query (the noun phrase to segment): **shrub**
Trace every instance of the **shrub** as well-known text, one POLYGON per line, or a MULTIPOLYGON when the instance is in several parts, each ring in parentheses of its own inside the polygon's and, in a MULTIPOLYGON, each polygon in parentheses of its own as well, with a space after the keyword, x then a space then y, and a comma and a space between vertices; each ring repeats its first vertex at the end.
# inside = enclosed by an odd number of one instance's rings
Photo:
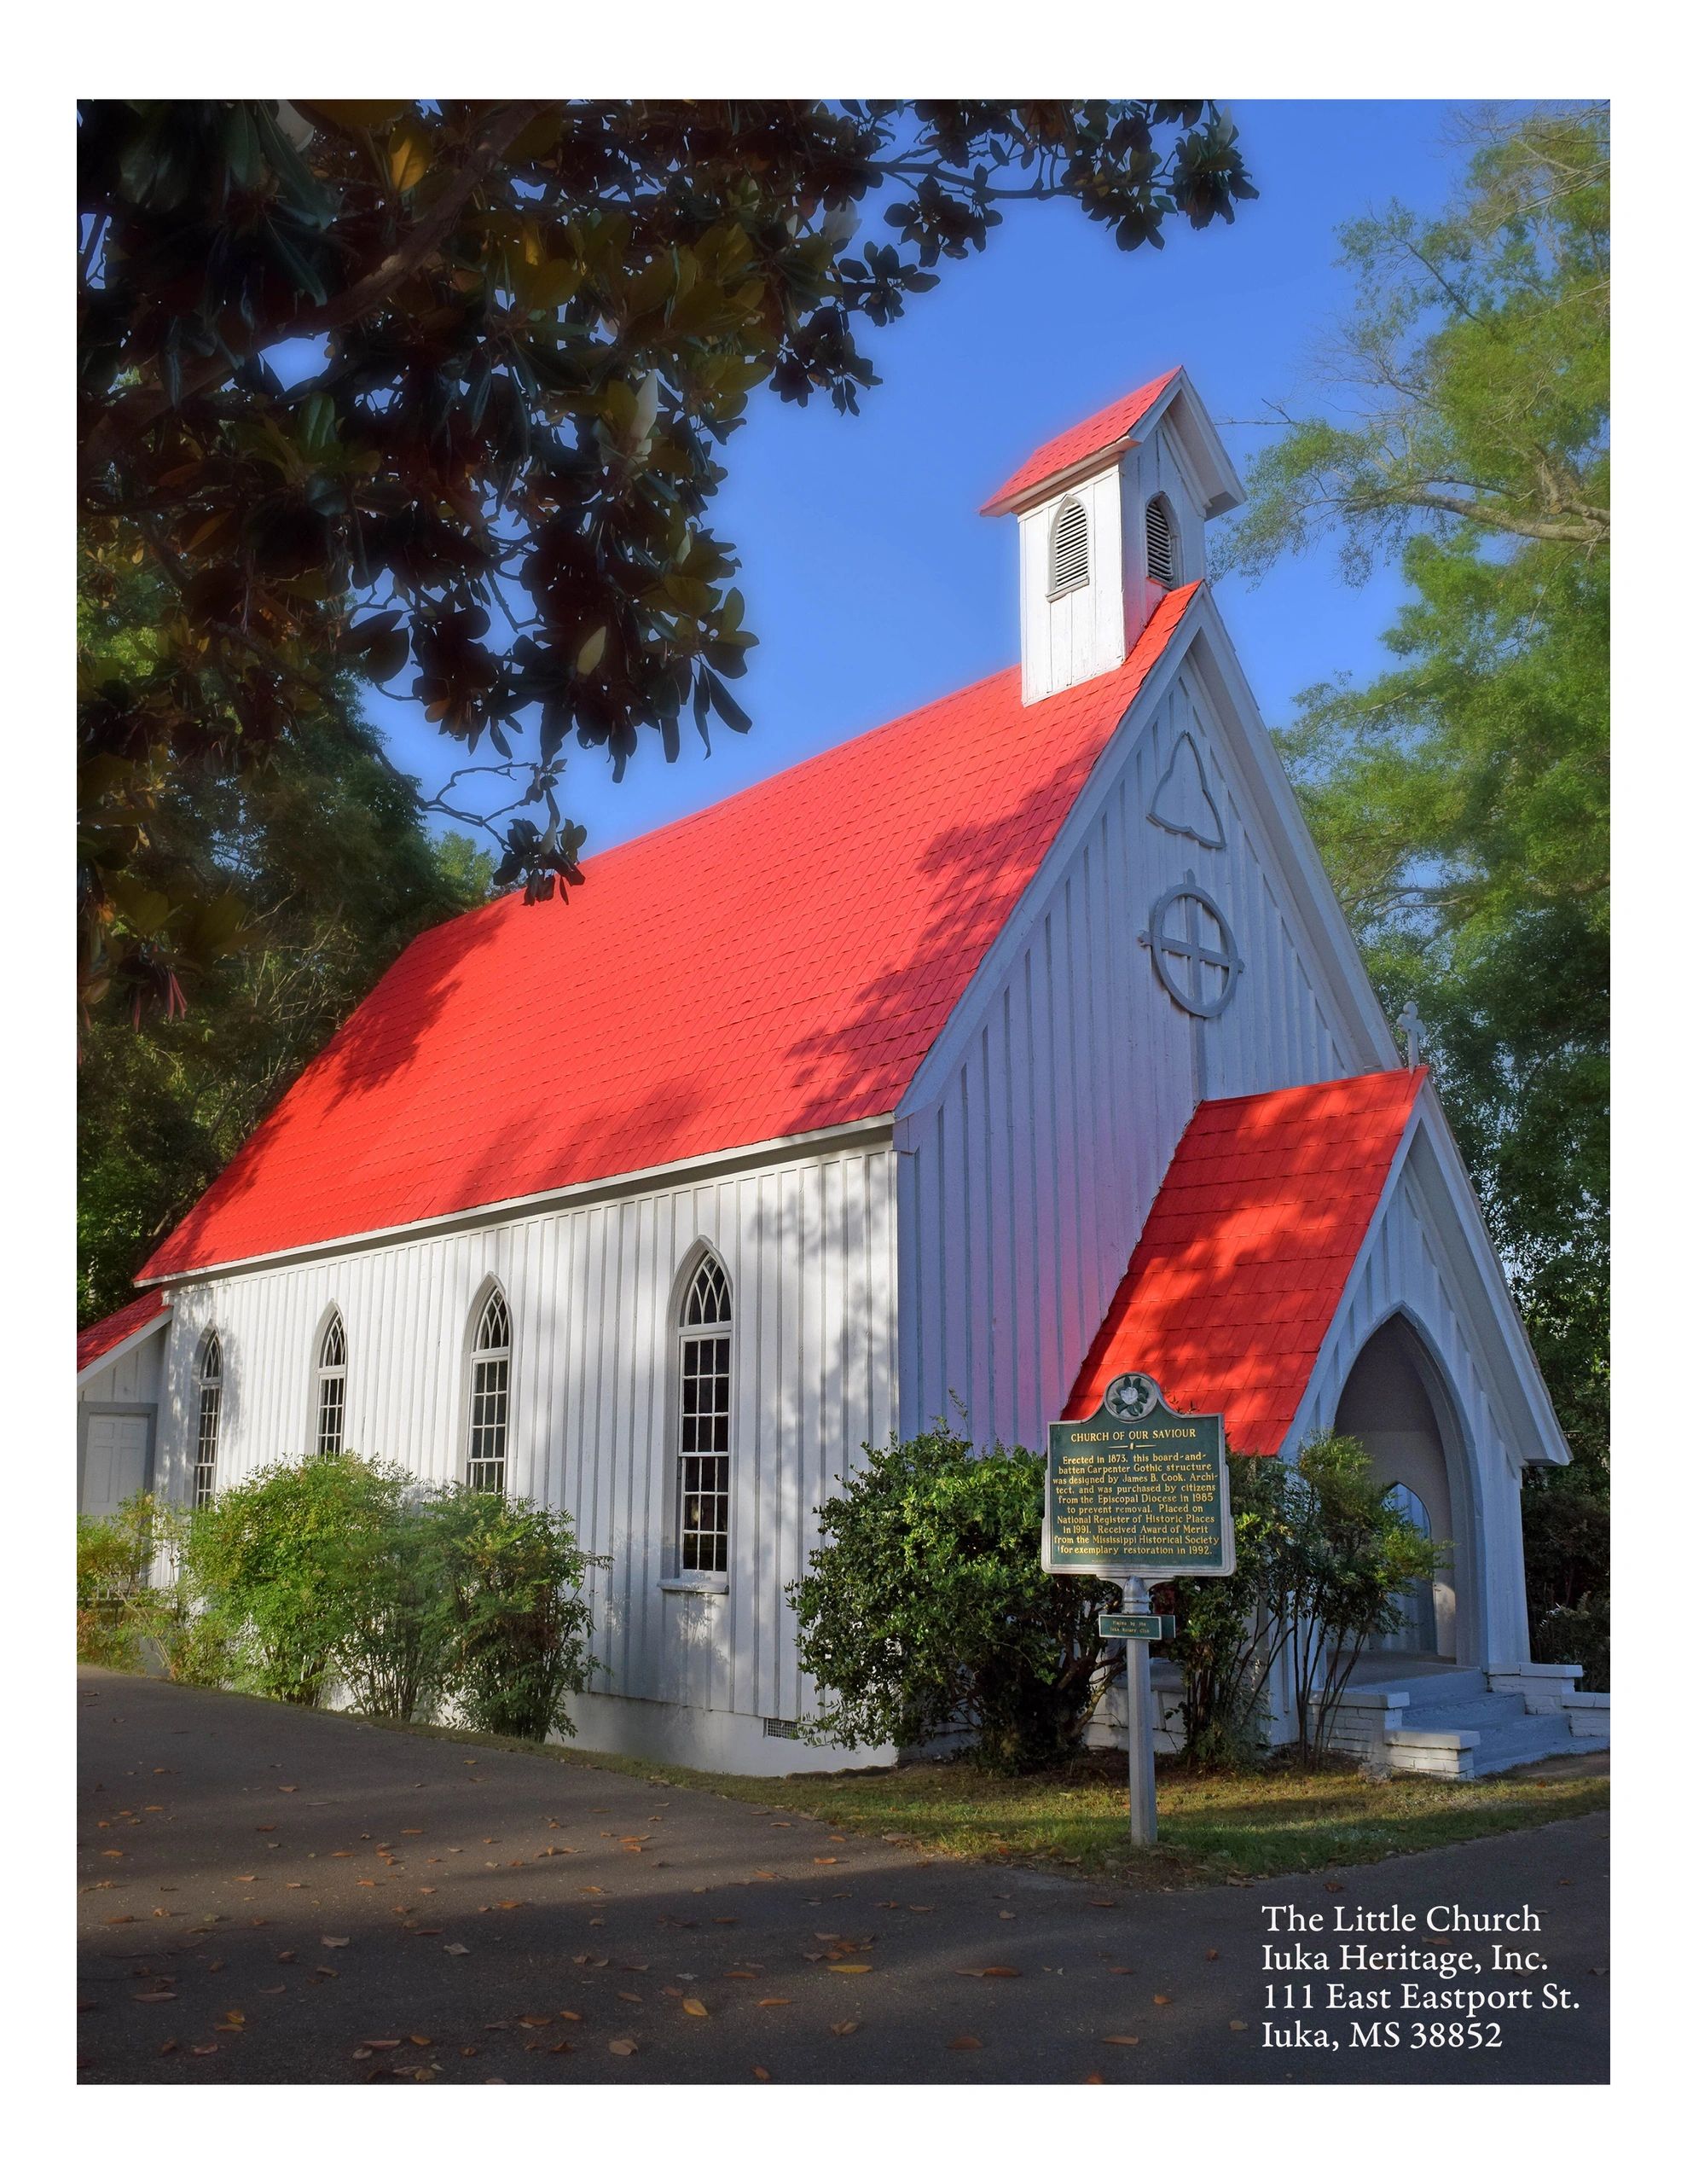
POLYGON ((194 1578, 239 1639, 238 1681, 266 1696, 315 1705, 354 1654, 359 1634, 372 1621, 382 1574, 381 1541, 400 1504, 404 1480, 397 1470, 346 1452, 273 1464, 221 1494, 192 1524, 190 1554, 194 1578))
POLYGON ((1180 1579, 1174 1590, 1180 1629, 1168 1650, 1186 1672, 1186 1748, 1197 1760, 1230 1760, 1258 1750, 1272 1670, 1285 1659, 1298 1758, 1307 1764, 1325 1756, 1335 1715, 1367 1637, 1401 1627, 1405 1589, 1440 1567, 1443 1551, 1422 1536, 1390 1500, 1391 1486, 1377 1474, 1362 1443, 1350 1437, 1324 1435, 1307 1443, 1292 1465, 1272 1459, 1231 1456, 1230 1474, 1238 1568, 1229 1579, 1180 1579))
POLYGON ((1184 1577, 1166 1589, 1167 1606, 1176 1618, 1176 1632, 1164 1650, 1183 1672, 1186 1693, 1181 1705, 1185 1754, 1195 1763, 1231 1765, 1256 1757, 1267 1738, 1263 1723, 1272 1676, 1287 1635, 1272 1611, 1278 1589, 1277 1572, 1286 1524, 1286 1467, 1276 1460, 1232 1454, 1227 1458, 1237 1559, 1234 1574, 1227 1578, 1184 1577))
POLYGON ((139 1644, 127 1610, 130 1594, 142 1583, 152 1553, 148 1498, 136 1496, 108 1516, 98 1519, 78 1514, 77 1527, 77 1658, 112 1668, 131 1670, 140 1665, 139 1644))
POLYGON ((797 1618, 800 1665, 819 1685, 820 1703, 804 1727, 809 1740, 914 1746, 952 1728, 970 1735, 978 1763, 996 1773, 1029 1772, 1070 1753, 1120 1664, 1099 1636, 1096 1620, 1116 1591, 1096 1580, 1050 1577, 1040 1567, 1045 1459, 1022 1448, 978 1453, 941 1421, 934 1431, 881 1449, 865 1448, 866 1465, 816 1511, 823 1544, 810 1554, 809 1573, 787 1589, 797 1618))
POLYGON ((571 1519, 562 1512, 455 1485, 432 1497, 424 1508, 429 1534, 428 1564, 449 1604, 452 1621, 450 1682, 453 1695, 469 1725, 491 1734, 541 1740, 554 1731, 573 1733, 565 1695, 581 1691, 598 1664, 590 1655, 591 1610, 578 1591, 588 1569, 608 1562, 578 1548, 571 1519))
POLYGON ((387 1513, 373 1542, 362 1586, 362 1618, 344 1641, 342 1667, 355 1711, 403 1722, 431 1717, 450 1688, 459 1638, 455 1597, 443 1565, 442 1528, 433 1505, 408 1498, 387 1513))

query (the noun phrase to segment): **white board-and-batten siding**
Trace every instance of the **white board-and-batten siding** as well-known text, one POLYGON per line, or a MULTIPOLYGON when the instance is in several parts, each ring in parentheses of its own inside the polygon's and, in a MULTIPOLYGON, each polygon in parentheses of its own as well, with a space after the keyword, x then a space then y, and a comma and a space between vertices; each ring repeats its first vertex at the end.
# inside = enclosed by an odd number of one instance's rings
POLYGON ((902 1242, 901 1431, 906 1437, 964 1410, 971 1438, 1041 1449, 1111 1299, 1180 1138, 1198 1101, 1399 1066, 1373 1002, 1368 1026, 1334 1000, 1328 975, 1313 962, 1270 828, 1241 788, 1208 686, 1186 652, 1145 723, 1132 723, 1099 767, 1067 830, 949 1028, 954 1044, 932 1051, 897 1120, 902 1242), (1214 1022, 1185 1014, 1161 985, 1142 934, 1158 897, 1189 873, 1226 910, 1244 966, 1230 1007, 1214 1022), (1215 850, 1150 822, 1156 790, 1181 734, 1192 737, 1223 825, 1225 847, 1215 850))
POLYGON ((194 1363, 206 1328, 215 1326, 222 1345, 223 1386, 217 1486, 314 1447, 316 1349, 331 1308, 341 1314, 347 1341, 345 1445, 437 1483, 464 1477, 472 1333, 492 1281, 504 1289, 512 1325, 507 1490, 570 1512, 583 1548, 612 1559, 589 1578, 600 1693, 768 1717, 794 1718, 814 1699, 795 1670, 794 1619, 783 1594, 817 1538, 812 1512, 868 1444, 884 1442, 896 1424, 896 1246, 889 1130, 881 1137, 688 1182, 177 1287, 162 1450, 167 1492, 189 1494, 195 1414, 194 1363), (677 1576, 677 1289, 704 1244, 717 1252, 731 1282, 733 1331, 730 1565, 726 1591, 671 1590, 677 1576))

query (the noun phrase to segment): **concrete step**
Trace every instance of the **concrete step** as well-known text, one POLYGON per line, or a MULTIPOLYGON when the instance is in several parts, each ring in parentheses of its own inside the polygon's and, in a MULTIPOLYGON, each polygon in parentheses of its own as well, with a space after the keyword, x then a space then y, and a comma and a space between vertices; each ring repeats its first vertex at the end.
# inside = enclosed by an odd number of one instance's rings
POLYGON ((1348 1696, 1375 1689, 1407 1693, 1412 1704, 1441 1704, 1464 1698, 1479 1699, 1489 1695, 1486 1671, 1480 1667, 1465 1669, 1426 1667, 1421 1656, 1365 1655, 1346 1687, 1348 1696))
POLYGON ((1473 1774, 1477 1776, 1493 1774, 1549 1757, 1609 1750, 1609 1736, 1576 1736, 1563 1722, 1537 1715, 1512 1728, 1482 1734, 1474 1757, 1473 1774))
POLYGON ((1401 1771, 1428 1774, 1447 1779, 1471 1779, 1499 1773, 1551 1757, 1609 1749, 1609 1734, 1575 1734, 1562 1716, 1529 1716, 1520 1704, 1516 1716, 1490 1719, 1482 1726, 1452 1722, 1404 1726, 1383 1739, 1384 1753, 1389 1763, 1401 1771))
POLYGON ((1520 1694, 1484 1693, 1480 1696, 1466 1696, 1442 1700, 1438 1693, 1434 1700, 1426 1702, 1415 1692, 1401 1726, 1413 1730, 1448 1726, 1481 1730, 1487 1734, 1531 1718, 1527 1712, 1525 1700, 1520 1694))

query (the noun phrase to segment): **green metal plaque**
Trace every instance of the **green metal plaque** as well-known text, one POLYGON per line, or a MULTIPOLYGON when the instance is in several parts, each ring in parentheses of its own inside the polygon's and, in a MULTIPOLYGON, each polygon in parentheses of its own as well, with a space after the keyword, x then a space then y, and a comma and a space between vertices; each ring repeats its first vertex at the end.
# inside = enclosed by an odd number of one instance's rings
POLYGON ((1175 1618, 1168 1615, 1163 1616, 1149 1613, 1104 1613, 1098 1618, 1099 1635, 1104 1639, 1160 1641, 1169 1640, 1175 1635, 1175 1618))
POLYGON ((1235 1562, 1221 1414, 1180 1414, 1168 1408, 1151 1376, 1133 1371, 1115 1377, 1092 1419, 1056 1421, 1049 1426, 1042 1564, 1050 1572, 1116 1577, 1232 1573, 1235 1562))

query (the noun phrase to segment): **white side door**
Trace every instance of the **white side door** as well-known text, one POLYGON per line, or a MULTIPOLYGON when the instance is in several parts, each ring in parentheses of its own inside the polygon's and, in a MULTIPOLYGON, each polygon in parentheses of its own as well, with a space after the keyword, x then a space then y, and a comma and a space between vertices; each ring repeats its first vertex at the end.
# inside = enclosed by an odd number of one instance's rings
POLYGON ((88 1420, 82 1506, 84 1514, 105 1517, 145 1487, 151 1420, 146 1414, 103 1413, 92 1415, 88 1420))

